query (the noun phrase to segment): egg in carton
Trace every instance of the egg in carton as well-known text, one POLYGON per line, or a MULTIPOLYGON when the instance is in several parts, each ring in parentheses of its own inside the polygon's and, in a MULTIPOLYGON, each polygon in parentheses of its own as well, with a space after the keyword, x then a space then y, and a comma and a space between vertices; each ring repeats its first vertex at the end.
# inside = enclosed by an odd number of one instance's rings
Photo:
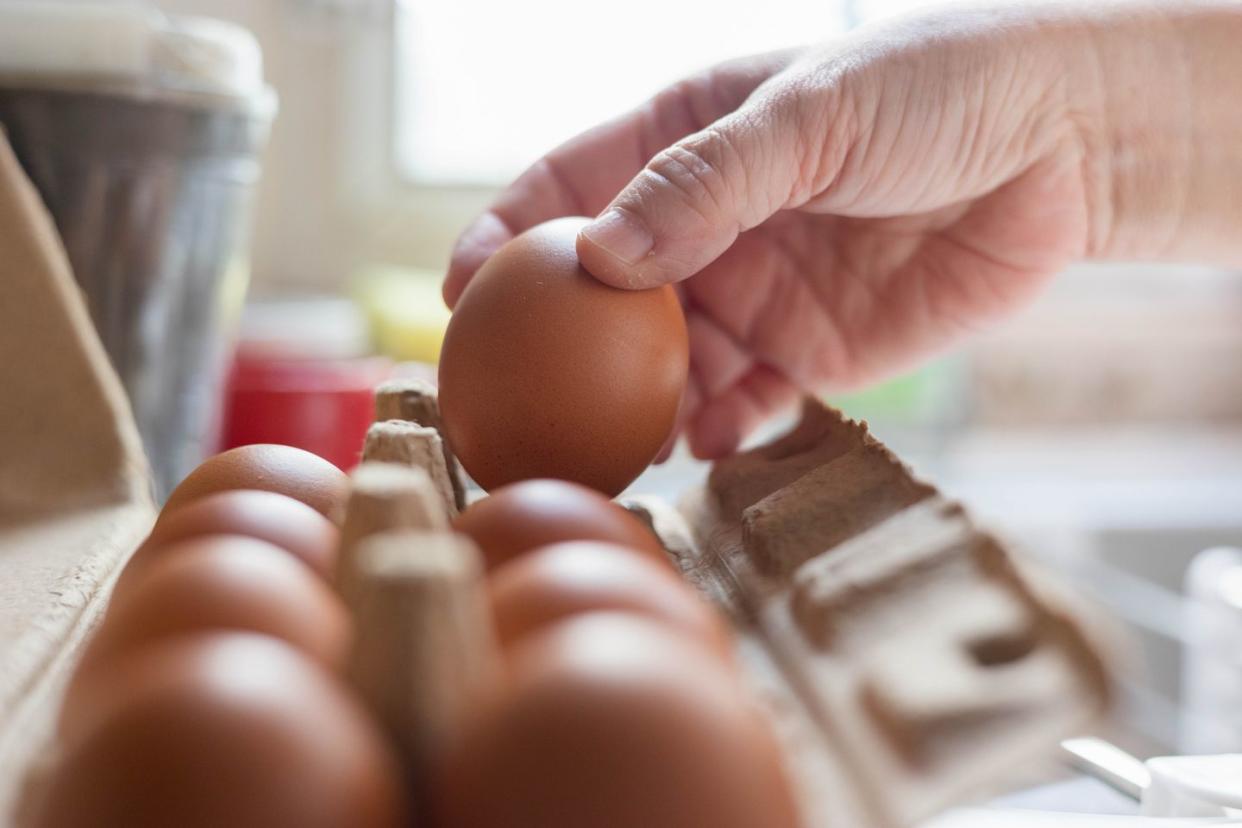
MULTIPOLYGON (((733 622, 741 662, 783 745, 806 825, 890 828, 914 824, 997 781, 1016 766, 1052 752, 1060 739, 1087 730, 1108 706, 1110 688, 1106 663, 1080 622, 1036 588, 997 540, 977 527, 962 508, 914 475, 861 425, 808 398, 799 425, 775 442, 715 463, 704 487, 688 493, 677 506, 647 495, 620 500, 655 532, 684 577, 714 602, 733 622)), ((452 453, 427 424, 439 422, 434 388, 414 381, 388 384, 377 395, 377 422, 369 435, 364 457, 421 465, 438 502, 450 513, 464 488, 452 453)), ((473 671, 447 666, 467 651, 460 647, 440 667, 464 675, 473 671)), ((477 629, 472 639, 485 650, 495 645, 477 629)))
MULTIPOLYGON (((24 826, 36 819, 63 754, 57 731, 67 687, 101 620, 122 568, 151 531, 156 515, 147 463, 125 394, 94 329, 52 219, 0 132, 0 372, 0 561, 5 575, 0 580, 0 826, 24 826)), ((439 501, 421 505, 448 525, 439 501)), ((418 521, 419 510, 404 506, 406 521, 418 521)), ((298 664, 307 665, 289 650, 274 645, 298 664)), ((290 715, 296 716, 302 698, 291 700, 290 715)))

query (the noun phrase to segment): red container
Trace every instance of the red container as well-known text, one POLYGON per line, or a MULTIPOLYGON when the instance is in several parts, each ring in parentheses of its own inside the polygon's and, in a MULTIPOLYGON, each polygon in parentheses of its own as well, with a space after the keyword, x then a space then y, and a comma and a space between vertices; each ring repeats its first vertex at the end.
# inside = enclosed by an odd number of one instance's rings
POLYGON ((256 443, 278 443, 306 449, 348 471, 359 462, 365 435, 373 419, 374 387, 392 375, 393 363, 383 356, 345 359, 297 359, 245 348, 244 344, 236 357, 227 383, 221 449, 256 443))

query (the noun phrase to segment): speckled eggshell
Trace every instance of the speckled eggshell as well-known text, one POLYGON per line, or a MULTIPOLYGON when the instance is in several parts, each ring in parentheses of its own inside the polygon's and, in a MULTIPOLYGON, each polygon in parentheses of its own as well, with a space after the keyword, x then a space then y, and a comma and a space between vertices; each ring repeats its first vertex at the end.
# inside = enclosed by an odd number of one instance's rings
POLYGON ((438 828, 798 828, 800 820, 776 740, 739 680, 703 648, 657 622, 634 615, 598 613, 576 617, 524 639, 511 653, 509 687, 472 720, 461 740, 446 753, 435 788, 438 828))
POLYGON ((104 669, 119 655, 162 639, 212 629, 253 631, 281 638, 327 665, 343 665, 351 636, 351 622, 342 600, 322 579, 285 551, 266 542, 240 536, 212 535, 185 539, 145 567, 111 603, 103 621, 83 656, 81 671, 104 669))
POLYGON ((114 597, 128 588, 144 568, 160 557, 165 549, 176 546, 182 541, 206 535, 239 535, 267 542, 284 550, 326 579, 334 574, 339 531, 331 521, 305 503, 275 492, 242 489, 217 492, 194 500, 172 511, 158 522, 149 536, 130 558, 114 589, 114 597))
POLYGON ((331 463, 310 452, 295 447, 272 444, 256 444, 234 448, 206 460, 177 485, 165 503, 160 521, 182 506, 212 493, 238 489, 271 491, 291 497, 310 506, 330 519, 337 520, 349 490, 349 477, 331 463))
POLYGON ((117 665, 106 683, 96 684, 92 694, 77 699, 74 725, 63 737, 59 759, 37 795, 31 828, 250 828, 400 828, 412 824, 399 768, 386 740, 352 695, 319 667, 276 639, 253 635, 221 634, 178 640, 148 649, 117 665))
POLYGON ((447 438, 467 471, 485 490, 523 479, 547 477, 579 482, 610 496, 619 493, 651 463, 673 428, 688 369, 688 343, 684 315, 672 287, 638 291, 619 290, 597 281, 579 265, 574 240, 587 219, 565 218, 541 224, 508 242, 479 269, 458 303, 446 333, 439 370, 439 400, 447 438))
POLYGON ((487 590, 500 648, 507 649, 534 633, 571 617, 599 611, 632 613, 661 622, 671 631, 681 633, 730 664, 734 663, 732 640, 722 616, 683 579, 645 553, 614 544, 592 541, 572 541, 549 545, 509 562, 495 570, 488 579, 487 590))

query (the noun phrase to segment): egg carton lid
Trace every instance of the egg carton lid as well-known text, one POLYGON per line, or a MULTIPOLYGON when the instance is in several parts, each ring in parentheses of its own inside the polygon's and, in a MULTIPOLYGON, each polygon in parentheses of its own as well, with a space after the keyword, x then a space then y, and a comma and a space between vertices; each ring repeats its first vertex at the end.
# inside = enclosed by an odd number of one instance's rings
POLYGON ((256 38, 242 26, 209 18, 170 16, 144 3, 127 0, 0 0, 0 86, 89 90, 146 95, 170 94, 182 98, 197 96, 204 105, 212 99, 244 103, 264 115, 273 113, 275 94, 264 82, 262 52, 256 38))

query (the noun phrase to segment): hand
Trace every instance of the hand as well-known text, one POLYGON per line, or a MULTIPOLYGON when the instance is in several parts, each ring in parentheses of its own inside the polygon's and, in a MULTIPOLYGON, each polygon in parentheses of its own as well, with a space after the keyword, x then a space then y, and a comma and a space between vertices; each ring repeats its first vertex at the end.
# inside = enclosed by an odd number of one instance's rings
MULTIPOLYGON (((1115 175, 1110 130, 1126 119, 1110 117, 1120 105, 1107 68, 1141 47, 1159 53, 1161 41, 1143 38, 1167 24, 1157 11, 1125 18, 1137 31, 1124 36, 1062 9, 944 12, 862 30, 824 47, 733 62, 676 85, 638 110, 560 146, 528 170, 461 236, 443 292, 451 306, 483 259, 514 234, 557 215, 600 215, 577 240, 582 264, 601 281, 631 289, 678 282, 691 335, 691 381, 683 405, 682 425, 697 456, 716 457, 731 451, 760 422, 793 403, 804 389, 841 390, 884 377, 927 357, 1025 303, 1048 278, 1074 259, 1141 251, 1121 210, 1110 199, 1125 182, 1115 175)), ((1117 88, 1161 88, 1140 75, 1117 88)))

